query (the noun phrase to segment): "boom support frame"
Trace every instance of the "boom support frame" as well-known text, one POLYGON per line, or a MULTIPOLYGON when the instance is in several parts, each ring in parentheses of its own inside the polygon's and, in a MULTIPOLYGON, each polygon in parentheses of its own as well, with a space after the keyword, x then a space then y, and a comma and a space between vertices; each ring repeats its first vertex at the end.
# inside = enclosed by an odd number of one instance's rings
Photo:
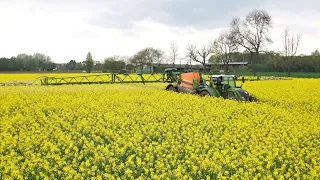
POLYGON ((46 77, 48 76, 40 77, 39 79, 42 86, 55 85, 65 85, 88 84, 114 84, 121 83, 119 84, 132 83, 168 83, 175 82, 177 79, 177 73, 174 74, 170 72, 166 73, 158 74, 143 74, 139 73, 135 74, 130 73, 110 73, 91 75, 83 76, 61 77, 46 77))

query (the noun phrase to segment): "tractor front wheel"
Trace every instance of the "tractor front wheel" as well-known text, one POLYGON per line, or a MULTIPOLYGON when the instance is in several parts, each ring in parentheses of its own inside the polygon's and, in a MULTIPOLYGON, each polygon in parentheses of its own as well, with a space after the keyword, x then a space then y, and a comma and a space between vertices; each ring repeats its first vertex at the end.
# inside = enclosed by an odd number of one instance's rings
POLYGON ((256 97, 252 96, 250 96, 249 99, 249 101, 254 102, 258 102, 259 101, 256 97))
POLYGON ((205 96, 210 96, 209 92, 205 90, 206 91, 201 91, 199 95, 202 97, 205 96))

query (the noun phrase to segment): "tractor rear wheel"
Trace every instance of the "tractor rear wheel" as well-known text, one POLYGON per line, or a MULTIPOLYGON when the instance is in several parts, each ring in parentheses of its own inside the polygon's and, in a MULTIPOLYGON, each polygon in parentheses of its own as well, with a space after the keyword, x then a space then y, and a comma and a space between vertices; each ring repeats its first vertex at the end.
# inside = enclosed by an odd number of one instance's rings
POLYGON ((201 91, 199 95, 202 97, 205 96, 210 96, 209 92, 205 90, 203 91, 201 91))
POLYGON ((177 92, 177 89, 173 86, 169 86, 169 88, 168 86, 166 90, 169 91, 177 92))

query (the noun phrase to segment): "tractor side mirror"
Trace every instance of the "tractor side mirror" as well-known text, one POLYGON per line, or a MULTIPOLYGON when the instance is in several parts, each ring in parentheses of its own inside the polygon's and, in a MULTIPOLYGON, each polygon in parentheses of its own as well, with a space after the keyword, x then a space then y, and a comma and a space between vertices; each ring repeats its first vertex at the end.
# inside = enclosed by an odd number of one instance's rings
POLYGON ((245 81, 245 79, 242 75, 242 83, 246 82, 245 81))

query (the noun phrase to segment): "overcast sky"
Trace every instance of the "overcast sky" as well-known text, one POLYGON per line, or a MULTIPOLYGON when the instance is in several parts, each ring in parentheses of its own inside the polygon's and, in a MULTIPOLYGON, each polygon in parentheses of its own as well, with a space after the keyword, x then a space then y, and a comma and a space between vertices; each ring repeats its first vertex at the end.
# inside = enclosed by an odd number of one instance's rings
POLYGON ((90 50, 95 60, 101 60, 105 57, 116 55, 130 56, 141 49, 150 46, 168 51, 171 41, 176 41, 179 46, 179 55, 183 56, 187 44, 191 42, 200 47, 212 41, 223 29, 228 28, 229 24, 233 17, 244 18, 246 14, 254 9, 262 9, 268 11, 273 18, 274 26, 271 36, 274 43, 268 46, 268 50, 282 51, 284 30, 288 25, 293 30, 303 35, 299 54, 308 54, 316 49, 320 49, 320 0, 314 0, 236 0, 116 0, 0 0, 0 57, 10 57, 22 53, 32 54, 37 52, 47 54, 56 62, 67 62, 71 60, 83 61, 90 50))

